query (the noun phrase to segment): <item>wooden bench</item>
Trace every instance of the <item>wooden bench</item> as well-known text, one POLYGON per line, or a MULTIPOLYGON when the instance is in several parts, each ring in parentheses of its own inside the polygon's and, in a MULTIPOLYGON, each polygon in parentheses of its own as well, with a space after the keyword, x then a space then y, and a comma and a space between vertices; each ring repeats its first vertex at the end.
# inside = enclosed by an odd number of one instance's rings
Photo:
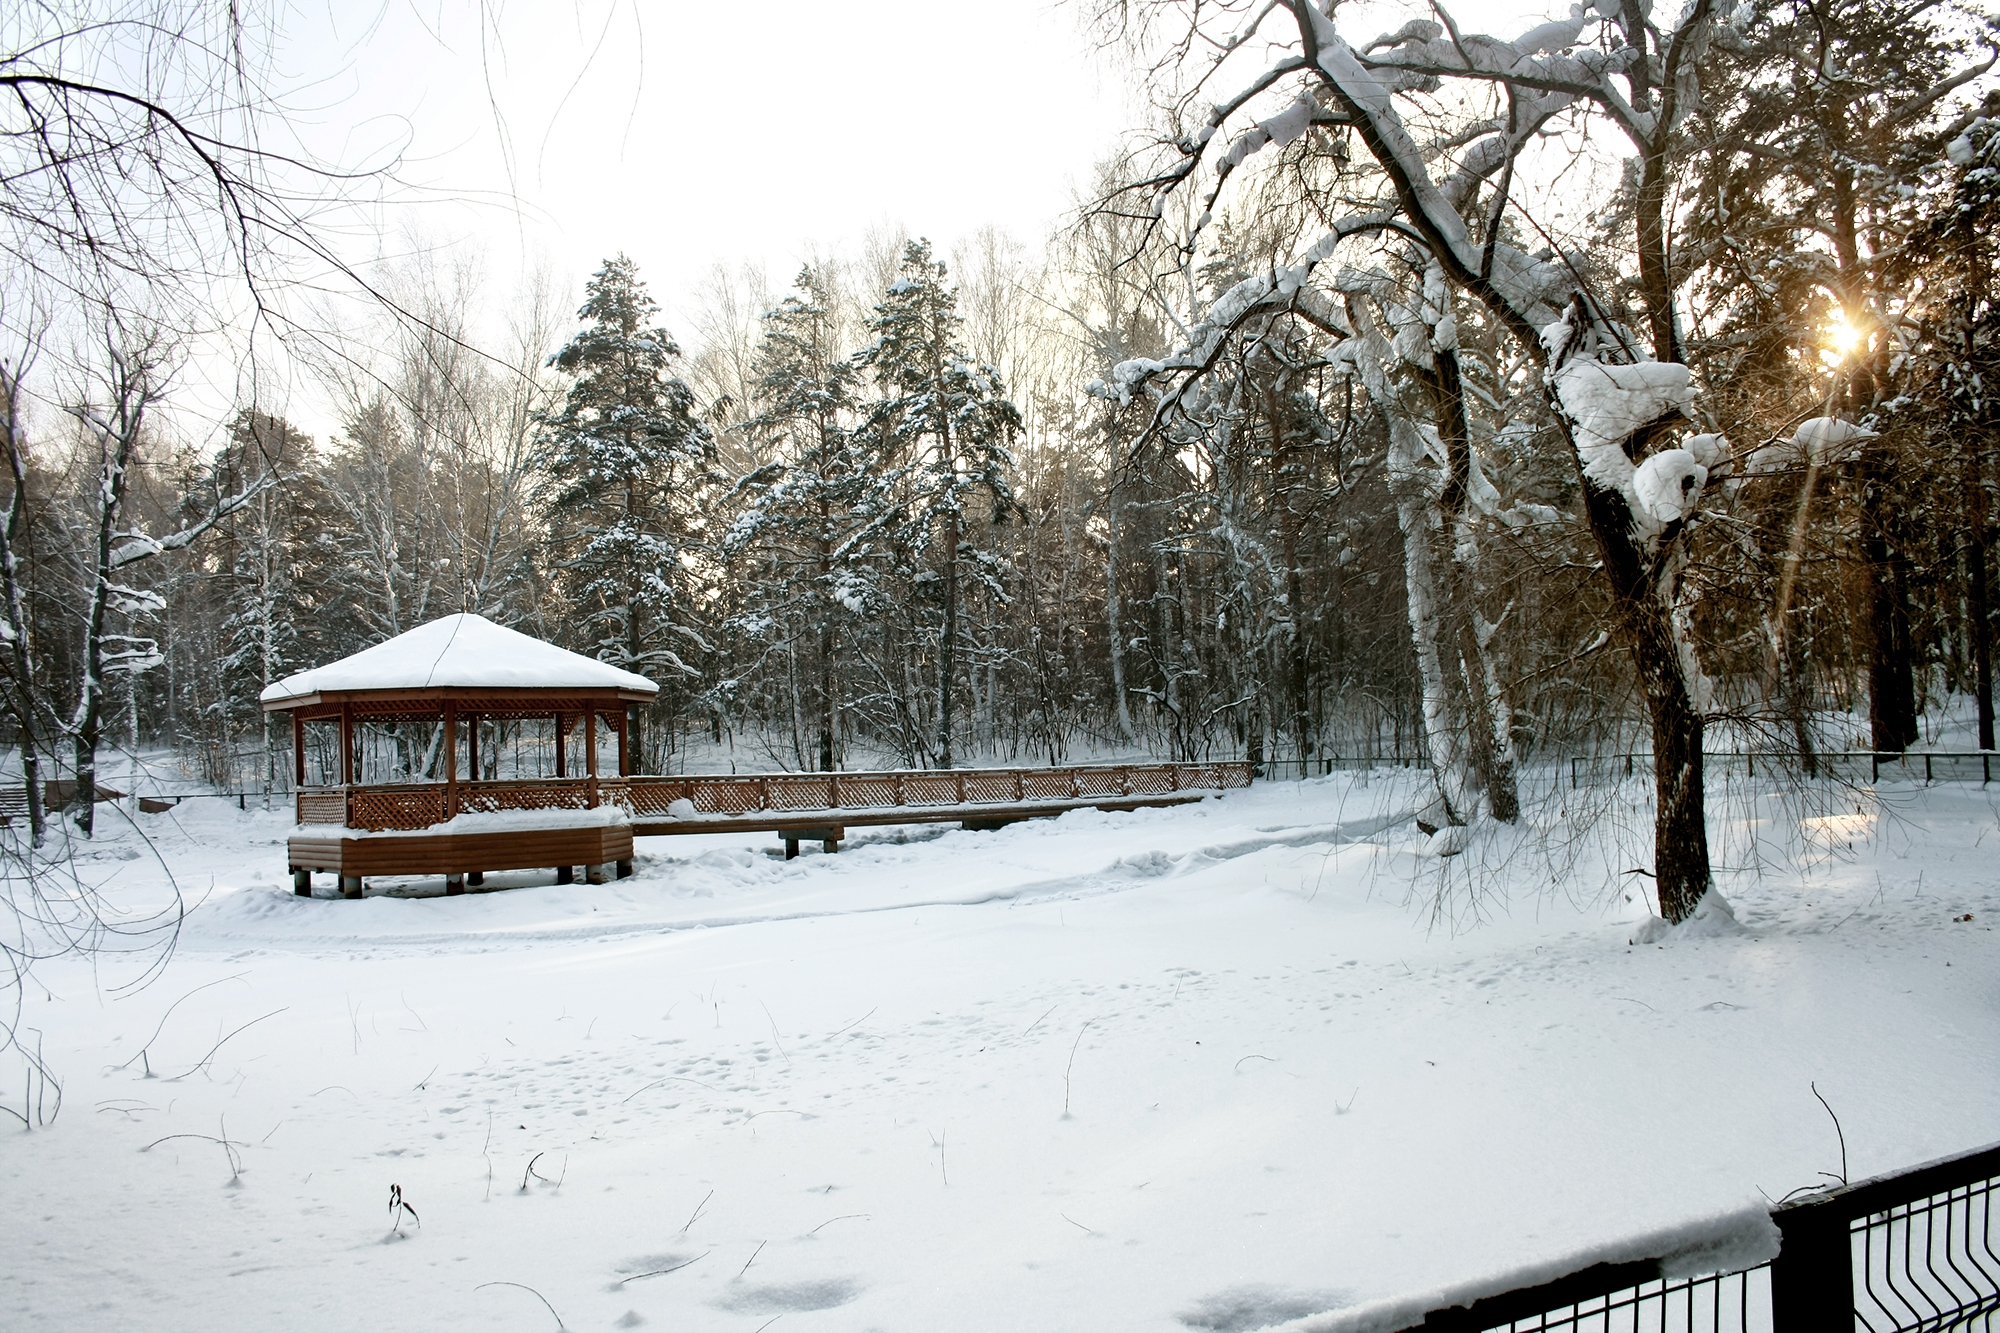
POLYGON ((295 894, 311 897, 311 872, 326 871, 336 874, 344 897, 359 898, 368 875, 445 875, 447 894, 458 894, 483 882, 483 871, 557 867, 557 883, 573 882, 573 867, 584 865, 588 882, 605 883, 607 867, 614 867, 617 878, 632 874, 632 828, 628 823, 577 827, 452 834, 363 835, 337 827, 295 834, 288 839, 288 856, 295 894))

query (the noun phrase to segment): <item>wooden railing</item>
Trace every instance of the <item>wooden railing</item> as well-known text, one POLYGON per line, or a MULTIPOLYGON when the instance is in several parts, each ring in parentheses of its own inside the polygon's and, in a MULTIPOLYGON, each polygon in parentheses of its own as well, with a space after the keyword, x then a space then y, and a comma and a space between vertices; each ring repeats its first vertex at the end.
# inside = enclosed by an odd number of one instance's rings
POLYGON ((885 771, 767 775, 544 779, 515 781, 412 784, 305 789, 297 794, 298 822, 378 830, 423 828, 444 821, 454 791, 456 812, 586 808, 603 803, 618 804, 637 817, 668 818, 671 803, 686 799, 701 816, 1064 802, 1246 788, 1253 776, 1247 762, 1197 764, 1139 764, 1028 768, 885 771))

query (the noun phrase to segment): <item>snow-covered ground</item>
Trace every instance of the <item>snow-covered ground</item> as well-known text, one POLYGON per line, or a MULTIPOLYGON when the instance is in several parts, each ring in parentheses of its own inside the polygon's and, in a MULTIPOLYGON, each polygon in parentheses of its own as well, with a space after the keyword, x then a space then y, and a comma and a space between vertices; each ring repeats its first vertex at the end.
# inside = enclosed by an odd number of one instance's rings
POLYGON ((191 906, 170 964, 143 989, 73 959, 38 966, 23 1016, 66 1088, 53 1128, 0 1135, 0 1326, 42 1330, 557 1328, 584 1329, 649 1326, 681 1330, 1244 1330, 1515 1267, 1817 1183, 1842 1160, 1819 1090, 1839 1115, 1854 1177, 2000 1139, 1999 804, 1975 785, 1791 792, 1738 780, 1715 790, 1713 842, 1742 931, 1633 947, 1645 918, 1644 784, 1542 792, 1524 828, 1484 832, 1464 857, 1435 860, 1408 826, 1408 775, 1346 774, 1131 816, 1086 812, 983 834, 938 827, 877 831, 786 863, 772 835, 642 840, 634 879, 554 888, 546 873, 492 874, 488 892, 444 899, 430 880, 360 902, 294 898, 283 871, 287 817, 204 800, 107 828, 75 864, 114 904, 135 912, 168 902, 167 866, 191 906), (422 1219, 390 1228, 392 1183, 422 1219))

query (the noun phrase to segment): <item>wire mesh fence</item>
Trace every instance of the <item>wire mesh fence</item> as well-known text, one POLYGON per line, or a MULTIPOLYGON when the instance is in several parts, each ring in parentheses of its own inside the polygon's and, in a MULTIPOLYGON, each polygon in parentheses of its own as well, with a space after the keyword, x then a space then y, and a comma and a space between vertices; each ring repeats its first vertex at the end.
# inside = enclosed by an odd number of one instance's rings
POLYGON ((1993 1329, 2000 1312, 2000 1257, 1995 1254, 1991 1224, 1995 1185, 2000 1185, 2000 1144, 1868 1180, 1823 1191, 1772 1208, 1781 1243, 1775 1258, 1737 1270, 1698 1276, 1668 1276, 1666 1257, 1594 1265, 1549 1281, 1529 1284, 1423 1314, 1420 1322, 1368 1325, 1466 1333, 1907 1333, 1993 1329))

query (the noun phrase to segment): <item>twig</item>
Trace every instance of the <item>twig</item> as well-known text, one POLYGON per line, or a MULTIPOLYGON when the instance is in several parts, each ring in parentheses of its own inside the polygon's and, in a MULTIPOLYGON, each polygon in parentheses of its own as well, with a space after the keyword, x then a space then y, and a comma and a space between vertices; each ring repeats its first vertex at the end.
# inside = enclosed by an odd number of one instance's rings
POLYGON ((772 1033, 774 1045, 785 1060, 788 1068, 790 1068, 791 1062, 783 1047, 774 1019, 766 1004, 760 1000, 760 1008, 764 1009, 772 1033))
POLYGON ((1024 1037, 1033 1031, 1043 1021, 1055 1011, 1058 1005, 1052 1005, 1049 1010, 1042 1015, 1021 1034, 1024 1037))
POLYGON ((557 1180, 552 1181, 535 1171, 535 1164, 546 1151, 536 1153, 531 1159, 524 1173, 523 1181, 520 1192, 526 1193, 529 1188, 528 1182, 531 1177, 544 1183, 559 1188, 566 1176, 567 1157, 565 1157, 564 1166, 561 1174, 557 1180))
POLYGON ((854 1214, 856 1215, 844 1215, 830 1219, 820 1224, 806 1233, 810 1237, 825 1226, 841 1220, 870 1219, 873 1215, 854 1214))
POLYGON ((737 1280, 740 1280, 768 1242, 769 1241, 760 1241, 758 1246, 739 1272, 737 1280))
POLYGON ((1845 1187, 1848 1183, 1848 1165, 1843 1130, 1836 1114, 1823 1096, 1818 1094, 1815 1083, 1809 1082, 1809 1087, 1834 1122, 1839 1143, 1841 1158, 1841 1170, 1839 1178, 1841 1185, 1845 1187))
POLYGON ((1233 1071, 1240 1071, 1240 1067, 1242 1063, 1250 1059, 1257 1059, 1269 1062, 1276 1062, 1275 1058, 1253 1053, 1240 1058, 1233 1067, 1233 1071))
POLYGON ((671 1267, 633 1275, 619 1280, 618 1286, 628 1282, 671 1273, 686 1267, 706 1257, 711 1251, 684 1261, 671 1267))
POLYGON ((754 1333, 762 1333, 778 1320, 782 1318, 782 1313, 773 1317, 758 1328, 754 1333))
POLYGON ((474 1290, 481 1290, 488 1287, 499 1286, 513 1287, 529 1292, 542 1302, 556 1320, 559 1333, 566 1329, 566 1325, 551 1303, 538 1291, 523 1284, 509 1281, 493 1281, 477 1285, 474 1290))
POLYGON ((192 1138, 217 1144, 224 1147, 226 1155, 232 1168, 232 1180, 241 1174, 241 1165, 233 1144, 225 1138, 219 1138, 198 1133, 187 1132, 165 1136, 146 1145, 138 1151, 144 1153, 164 1142, 179 1139, 192 1138))
MULTIPOLYGON (((245 974, 236 975, 215 980, 192 989, 173 1002, 163 1014, 153 1034, 135 1055, 122 1064, 113 1067, 113 1071, 121 1071, 129 1067, 133 1060, 145 1057, 152 1043, 157 1040, 164 1028, 165 1023, 177 1007, 188 998, 202 990, 231 981, 241 980, 245 974)), ((145 1063, 150 1077, 149 1059, 145 1063)))
POLYGON ((1061 1216, 1072 1225, 1077 1227, 1089 1235, 1099 1235, 1094 1230, 1080 1223, 1069 1217, 1066 1213, 1062 1213, 1061 1216))
POLYGON ((423 1091, 427 1089, 428 1082, 440 1066, 434 1065, 432 1070, 427 1073, 413 1088, 414 1091, 423 1091))
POLYGON ((872 1016, 878 1006, 869 1011, 860 1018, 828 1035, 828 1040, 843 1034, 872 1016))
POLYGON ((225 1043, 249 1027, 286 1011, 286 1007, 282 1007, 247 1022, 218 1040, 202 1058, 192 1067, 184 1073, 164 1081, 178 1081, 199 1072, 208 1065, 215 1055, 225 1043))
POLYGON ((667 1076, 649 1083, 621 1100, 620 1105, 625 1104, 641 1093, 669 1081, 681 1081, 693 1083, 714 1092, 720 1092, 712 1086, 698 1080, 681 1076, 667 1076))
POLYGON ((1065 1089, 1064 1118, 1069 1118, 1070 1112, 1071 1074, 1073 1070, 1074 1059, 1082 1037, 1095 1020, 1090 1020, 1085 1023, 1079 1032, 1072 1048, 1065 1074, 1065 1089))
POLYGON ((1358 1095, 1358 1085, 1345 1104, 1337 1102, 1335 1104, 1336 1114, 1344 1115, 1348 1112, 1358 1095))
POLYGON ((676 1235, 684 1235, 699 1217, 713 1195, 715 1191, 711 1189, 698 1206, 694 1212, 676 1235))

